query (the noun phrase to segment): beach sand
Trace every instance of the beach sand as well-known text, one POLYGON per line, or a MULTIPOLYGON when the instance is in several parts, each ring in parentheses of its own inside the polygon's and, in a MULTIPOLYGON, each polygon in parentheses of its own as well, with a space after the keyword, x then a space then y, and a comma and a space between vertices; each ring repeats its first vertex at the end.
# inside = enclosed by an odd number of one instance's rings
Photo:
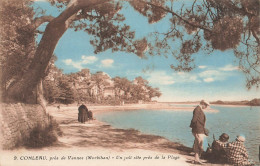
MULTIPOLYGON (((88 109, 97 113, 105 111, 115 111, 120 110, 118 111, 125 110, 136 110, 140 109, 155 110, 160 110, 179 111, 193 111, 194 109, 198 104, 194 103, 186 104, 183 106, 184 104, 180 104, 162 103, 150 103, 146 104, 129 104, 112 106, 110 105, 88 105, 88 109)), ((76 105, 66 105, 62 106, 61 104, 62 110, 70 110, 72 109, 77 110, 78 106, 76 105)), ((219 111, 209 107, 203 111, 206 112, 210 112, 215 113, 219 111)), ((49 110, 55 110, 57 106, 48 106, 49 110)))
MULTIPOLYGON (((59 124, 63 134, 53 146, 39 149, 28 149, 22 148, 14 151, 2 151, 0 158, 0 166, 6 166, 19 165, 23 166, 38 165, 38 166, 45 165, 63 165, 81 165, 96 166, 100 165, 104 166, 108 165, 129 166, 141 166, 145 165, 158 166, 176 165, 179 166, 192 165, 193 156, 191 154, 191 148, 186 147, 178 143, 173 142, 159 136, 145 134, 133 129, 117 129, 97 120, 93 120, 89 121, 84 124, 78 123, 77 118, 78 114, 77 105, 68 105, 70 106, 61 105, 59 110, 56 106, 48 106, 47 109, 48 113, 54 117, 59 124), (34 160, 38 156, 43 156, 44 160, 34 160)), ((120 106, 106 106, 88 105, 88 108, 93 111, 94 115, 106 111, 132 110, 137 109, 158 109, 176 111, 193 111, 194 107, 179 107, 170 105, 166 103, 159 103, 155 104, 135 104, 120 106)), ((216 112, 216 110, 209 109, 208 112, 216 112)), ((211 165, 213 164, 205 163, 205 165, 211 165)))

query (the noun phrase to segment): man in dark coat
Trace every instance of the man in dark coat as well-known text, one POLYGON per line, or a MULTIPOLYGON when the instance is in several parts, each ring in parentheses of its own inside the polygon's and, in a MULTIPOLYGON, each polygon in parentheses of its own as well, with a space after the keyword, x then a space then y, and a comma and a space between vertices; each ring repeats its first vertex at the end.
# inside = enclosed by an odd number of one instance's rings
POLYGON ((86 123, 84 122, 88 120, 88 109, 83 103, 78 109, 78 121, 82 123, 86 123))
POLYGON ((203 109, 206 109, 209 104, 207 101, 202 100, 198 106, 194 109, 193 113, 193 117, 191 121, 190 126, 192 128, 192 132, 195 138, 193 148, 193 150, 195 154, 195 158, 194 162, 199 164, 203 164, 202 163, 200 160, 200 155, 202 154, 203 150, 203 140, 205 136, 205 127, 206 117, 203 111, 203 109))
POLYGON ((209 160, 214 163, 219 163, 223 164, 227 163, 227 158, 226 151, 229 138, 229 135, 225 133, 223 133, 219 138, 219 140, 214 140, 212 144, 212 151, 210 155, 209 160))

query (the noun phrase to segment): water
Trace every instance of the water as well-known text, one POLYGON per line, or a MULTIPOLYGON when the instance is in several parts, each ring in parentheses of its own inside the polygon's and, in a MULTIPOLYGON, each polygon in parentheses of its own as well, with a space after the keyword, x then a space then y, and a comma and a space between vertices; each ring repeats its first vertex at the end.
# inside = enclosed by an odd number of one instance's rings
MULTIPOLYGON (((113 127, 126 129, 133 128, 138 130, 144 133, 162 136, 172 141, 181 143, 187 146, 192 147, 193 142, 194 138, 189 127, 190 122, 192 117, 192 111, 187 111, 145 110, 135 110, 133 111, 121 111, 109 112, 97 115, 97 119, 112 125, 113 127)), ((260 107, 239 107, 217 106, 212 106, 210 107, 220 111, 216 113, 205 113, 207 118, 206 125, 210 132, 209 137, 207 137, 207 141, 212 144, 213 138, 213 133, 217 139, 223 132, 227 133, 230 137, 229 141, 234 141, 237 135, 242 134, 246 136, 246 140, 245 145, 248 151, 250 157, 253 161, 258 162, 259 160, 258 158, 260 142, 260 107)))

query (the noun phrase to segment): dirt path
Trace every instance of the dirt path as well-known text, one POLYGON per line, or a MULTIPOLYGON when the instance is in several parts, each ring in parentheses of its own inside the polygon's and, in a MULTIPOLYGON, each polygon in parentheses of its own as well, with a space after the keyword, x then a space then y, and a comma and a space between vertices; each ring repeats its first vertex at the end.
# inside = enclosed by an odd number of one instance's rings
POLYGON ((102 149, 108 149, 117 152, 133 151, 137 149, 147 151, 153 151, 159 153, 164 153, 176 155, 177 154, 181 156, 185 155, 185 160, 192 160, 192 156, 189 155, 191 149, 183 146, 183 145, 172 142, 162 137, 153 135, 149 135, 143 134, 136 130, 132 129, 117 129, 110 126, 102 122, 96 121, 98 120, 89 121, 84 124, 77 122, 77 110, 69 109, 58 110, 53 109, 49 112, 56 120, 60 125, 60 127, 63 132, 63 136, 59 138, 59 147, 74 148, 102 149))
POLYGON ((96 120, 86 122, 85 124, 79 123, 77 120, 77 111, 69 110, 62 110, 58 111, 51 111, 50 113, 57 121, 60 125, 61 129, 63 132, 63 136, 59 138, 60 143, 62 146, 73 147, 98 147, 107 148, 115 150, 128 149, 138 148, 150 150, 157 150, 176 153, 176 152, 186 154, 188 153, 190 149, 178 144, 169 141, 164 138, 159 136, 149 135, 143 134, 136 130, 132 129, 127 130, 123 129, 116 129, 111 127, 111 126, 96 120))

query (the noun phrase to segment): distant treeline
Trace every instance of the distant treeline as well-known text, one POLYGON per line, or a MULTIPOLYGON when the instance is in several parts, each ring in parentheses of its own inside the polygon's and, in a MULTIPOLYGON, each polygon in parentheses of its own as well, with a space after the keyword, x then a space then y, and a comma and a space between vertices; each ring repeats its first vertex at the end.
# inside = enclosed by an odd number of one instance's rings
POLYGON ((65 104, 78 103, 95 103, 102 104, 117 105, 125 103, 150 102, 155 97, 160 97, 161 95, 159 88, 155 88, 149 85, 149 82, 141 77, 136 77, 132 82, 126 78, 116 77, 112 78, 107 74, 101 71, 92 74, 89 69, 83 69, 79 72, 68 74, 63 74, 61 70, 57 68, 54 64, 55 59, 54 58, 49 67, 48 74, 45 78, 43 82, 43 92, 44 96, 48 103, 61 103, 65 104))
POLYGON ((242 101, 223 101, 219 100, 214 102, 210 102, 211 104, 215 104, 228 105, 243 105, 256 106, 260 106, 260 99, 254 98, 256 99, 254 99, 250 101, 246 100, 242 101))

